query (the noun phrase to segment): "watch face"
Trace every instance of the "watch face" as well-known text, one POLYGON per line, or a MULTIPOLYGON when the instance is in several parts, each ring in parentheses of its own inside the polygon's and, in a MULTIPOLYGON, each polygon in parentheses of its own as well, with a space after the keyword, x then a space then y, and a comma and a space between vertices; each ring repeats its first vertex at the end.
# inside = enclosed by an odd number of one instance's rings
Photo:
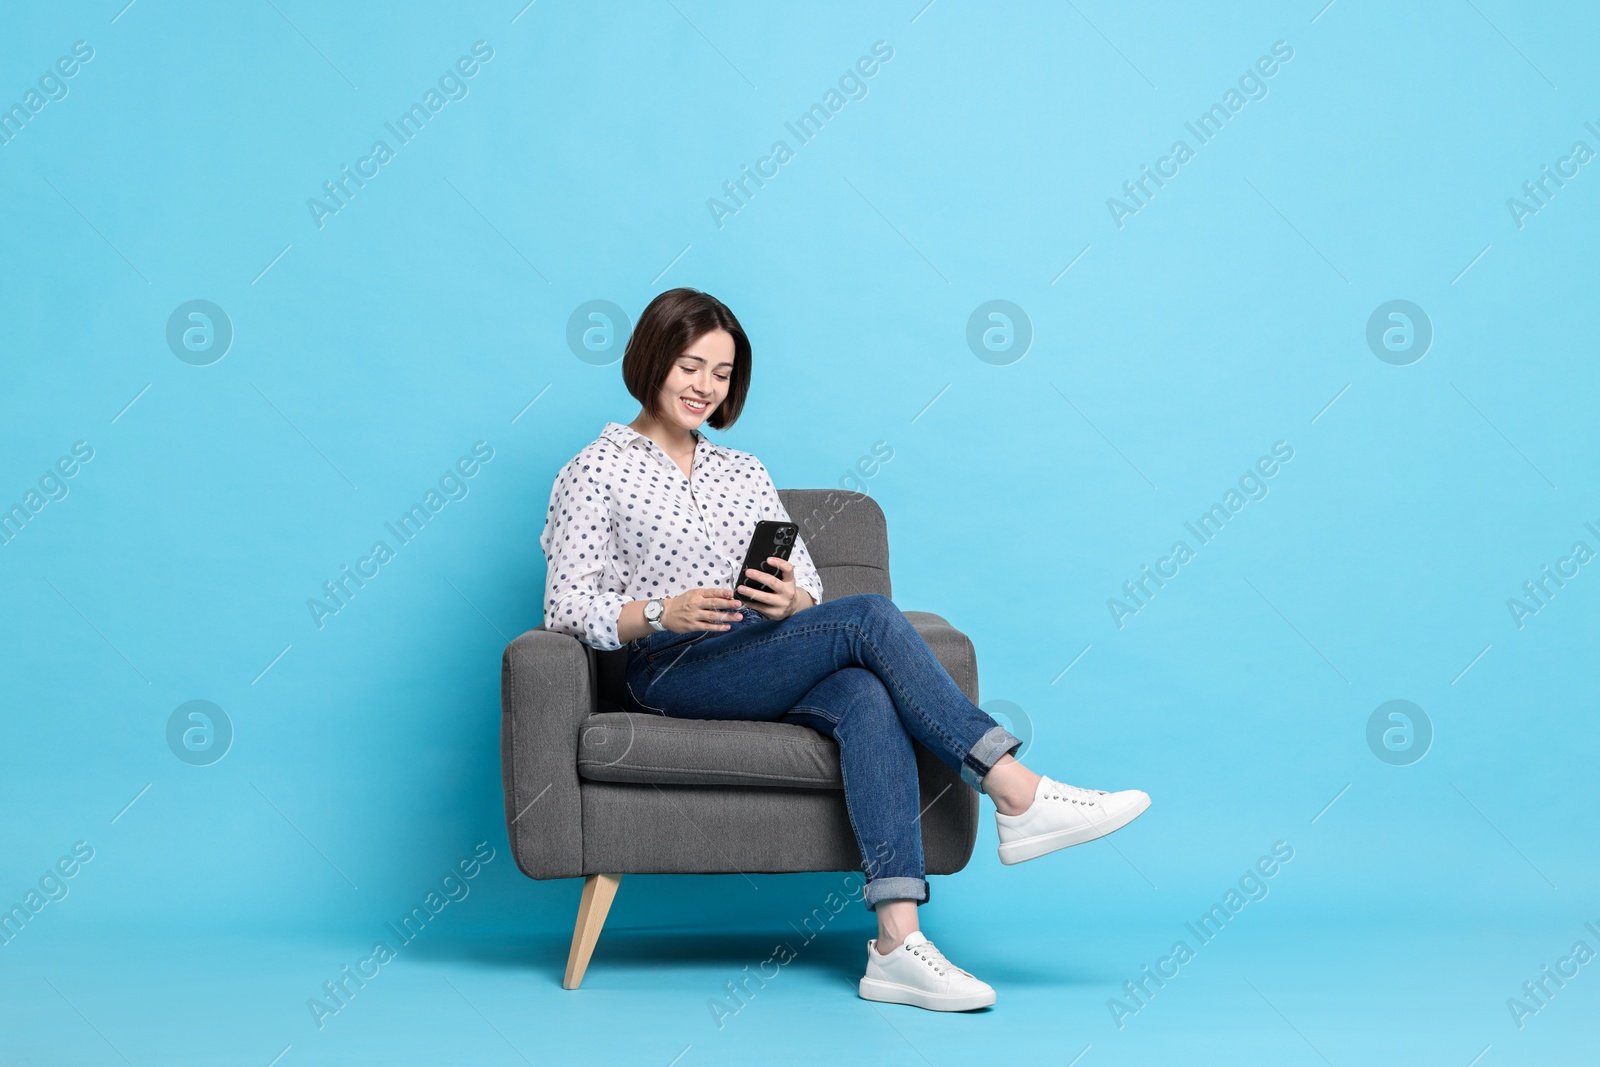
POLYGON ((654 621, 660 618, 664 609, 664 604, 659 600, 653 599, 647 602, 644 611, 644 615, 647 621, 654 621))

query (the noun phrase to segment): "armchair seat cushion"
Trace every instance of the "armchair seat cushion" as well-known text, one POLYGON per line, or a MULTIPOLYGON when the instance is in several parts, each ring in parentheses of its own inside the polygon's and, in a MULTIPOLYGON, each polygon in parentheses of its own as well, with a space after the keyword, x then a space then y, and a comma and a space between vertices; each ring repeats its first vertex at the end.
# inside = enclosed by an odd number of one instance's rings
POLYGON ((580 778, 604 782, 837 789, 843 789, 839 754, 835 741, 808 727, 790 723, 687 719, 609 709, 617 707, 607 702, 580 724, 577 769, 580 778))

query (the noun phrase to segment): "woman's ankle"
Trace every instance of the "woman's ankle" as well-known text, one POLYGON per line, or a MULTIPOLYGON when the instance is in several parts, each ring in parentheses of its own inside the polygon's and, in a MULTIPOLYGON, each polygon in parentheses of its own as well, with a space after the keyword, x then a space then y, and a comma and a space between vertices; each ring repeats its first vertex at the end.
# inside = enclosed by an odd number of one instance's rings
POLYGON ((917 912, 917 902, 909 900, 880 901, 875 910, 878 920, 878 937, 876 941, 876 950, 885 955, 897 948, 912 933, 920 929, 917 912))
POLYGON ((983 791, 990 796, 1000 814, 1010 816, 1022 814, 1031 806, 1041 776, 1025 767, 1010 754, 1006 754, 992 766, 990 771, 981 781, 983 791))

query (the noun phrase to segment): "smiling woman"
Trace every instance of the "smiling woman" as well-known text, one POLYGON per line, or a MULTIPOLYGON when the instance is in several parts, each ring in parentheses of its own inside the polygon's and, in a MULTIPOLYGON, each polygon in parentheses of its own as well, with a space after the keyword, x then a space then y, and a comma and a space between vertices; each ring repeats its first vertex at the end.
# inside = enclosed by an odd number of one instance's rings
MULTIPOLYGON (((869 592, 823 599, 823 582, 802 535, 796 536, 789 559, 767 555, 770 573, 750 568, 727 589, 762 520, 792 521, 766 468, 754 455, 710 442, 700 427, 727 428, 741 412, 751 377, 751 343, 731 310, 711 295, 682 287, 660 294, 646 307, 623 355, 622 378, 642 409, 629 424, 611 422, 557 474, 540 543, 547 559, 544 630, 577 638, 597 650, 627 650, 620 697, 630 714, 687 719, 775 722, 808 728, 836 741, 845 805, 867 876, 860 899, 877 916, 879 937, 869 942, 860 997, 942 1011, 966 1011, 995 1004, 995 990, 948 960, 919 929, 917 907, 931 898, 923 852, 918 764, 913 739, 995 801, 1000 862, 1010 865, 1104 836, 1132 821, 1150 805, 1145 792, 1086 790, 1032 772, 1013 756, 1023 742, 969 700, 913 625, 885 593, 869 592)), ((566 988, 576 988, 619 874, 588 872, 580 927, 593 935, 575 938, 566 988)))
MULTIPOLYGON (((674 289, 657 297, 628 340, 622 371, 625 386, 645 407, 645 412, 661 420, 675 417, 669 412, 681 399, 696 425, 710 408, 709 426, 721 430, 733 424, 742 411, 750 377, 751 345, 743 329, 721 303, 706 304, 704 295, 690 289, 674 289)), ((694 430, 689 420, 678 420, 685 433, 694 430)))
MULTIPOLYGON (((739 617, 733 590, 719 588, 743 557, 758 520, 790 521, 768 472, 755 455, 712 443, 699 428, 731 426, 742 410, 750 379, 751 347, 743 327, 720 300, 682 287, 660 294, 646 309, 628 341, 622 365, 623 382, 642 407, 630 424, 607 423, 598 439, 573 458, 557 476, 541 542, 550 565, 545 602, 546 625, 608 651, 658 630, 727 630, 739 617)), ((765 605, 779 618, 821 599, 822 585, 802 538, 795 544, 789 596, 765 605)))

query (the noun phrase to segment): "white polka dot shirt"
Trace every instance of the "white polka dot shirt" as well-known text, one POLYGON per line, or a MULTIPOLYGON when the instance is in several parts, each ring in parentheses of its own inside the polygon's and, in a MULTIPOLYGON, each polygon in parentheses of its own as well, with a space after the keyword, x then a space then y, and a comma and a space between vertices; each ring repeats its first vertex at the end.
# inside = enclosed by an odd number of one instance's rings
MULTIPOLYGON (((609 422, 598 437, 563 467, 554 483, 541 540, 548 566, 544 604, 545 628, 577 637, 598 650, 620 649, 617 624, 623 605, 632 600, 675 596, 693 588, 732 588, 758 520, 790 521, 768 471, 753 454, 714 444, 698 433, 691 479, 657 443, 626 425, 609 422)), ((820 604, 823 584, 802 538, 798 538, 791 554, 797 584, 820 604)))

